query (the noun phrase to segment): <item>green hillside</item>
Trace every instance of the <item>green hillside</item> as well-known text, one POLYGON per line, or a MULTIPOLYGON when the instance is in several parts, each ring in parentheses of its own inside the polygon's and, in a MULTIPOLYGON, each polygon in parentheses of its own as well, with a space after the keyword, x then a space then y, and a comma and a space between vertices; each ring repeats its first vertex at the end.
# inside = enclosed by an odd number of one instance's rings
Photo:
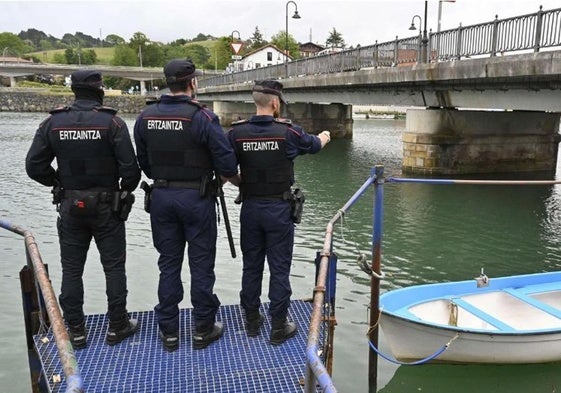
MULTIPOLYGON (((95 51, 97 58, 97 64, 104 64, 108 65, 111 64, 111 60, 113 59, 114 49, 113 47, 108 47, 106 48, 81 48, 84 50, 88 50, 92 49, 95 51)), ((56 49, 58 50, 41 51, 28 53, 28 55, 34 56, 40 60, 45 63, 54 63, 54 56, 58 53, 64 55, 65 49, 56 49)))
MULTIPOLYGON (((95 47, 93 48, 81 48, 85 50, 93 49, 97 56, 97 64, 106 65, 110 65, 112 61, 114 54, 114 47, 109 47, 103 48, 95 47)), ((54 63, 54 57, 56 53, 64 54, 65 49, 56 49, 58 50, 41 51, 28 53, 28 55, 34 56, 40 60, 45 63, 54 63)), ((189 42, 185 46, 197 44, 204 47, 211 51, 216 40, 208 40, 204 41, 189 42)))

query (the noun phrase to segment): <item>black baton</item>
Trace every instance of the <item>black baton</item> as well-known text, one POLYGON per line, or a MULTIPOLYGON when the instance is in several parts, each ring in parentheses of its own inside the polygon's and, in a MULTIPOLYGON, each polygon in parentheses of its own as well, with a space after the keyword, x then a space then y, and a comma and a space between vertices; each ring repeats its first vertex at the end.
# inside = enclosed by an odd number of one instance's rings
POLYGON ((231 255, 234 259, 236 256, 236 252, 232 233, 229 219, 226 204, 223 190, 222 185, 222 181, 218 173, 215 173, 215 178, 217 190, 217 195, 219 199, 226 229, 228 241, 230 249, 231 255))

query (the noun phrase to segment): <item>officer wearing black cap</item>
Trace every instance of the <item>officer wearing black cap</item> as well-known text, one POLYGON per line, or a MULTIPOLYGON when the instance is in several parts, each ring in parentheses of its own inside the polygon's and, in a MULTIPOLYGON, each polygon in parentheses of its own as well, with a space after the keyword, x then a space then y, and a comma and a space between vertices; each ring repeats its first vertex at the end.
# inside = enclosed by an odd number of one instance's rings
POLYGON ((281 103, 285 103, 282 92, 282 84, 274 79, 255 82, 252 94, 256 107, 256 114, 249 119, 234 123, 228 134, 229 141, 234 148, 239 162, 241 175, 240 192, 243 203, 240 214, 241 230, 241 246, 243 258, 242 288, 240 294, 241 305, 245 313, 246 332, 248 336, 258 336, 265 317, 259 312, 264 266, 266 256, 271 276, 269 286, 270 314, 272 321, 270 344, 279 345, 296 334, 297 326, 287 318, 290 304, 291 288, 289 279, 294 241, 294 224, 299 222, 304 196, 299 190, 291 191, 294 180, 293 160, 299 155, 318 153, 330 140, 330 131, 322 131, 318 136, 309 134, 289 120, 279 118, 281 103))
POLYGON ((184 292, 181 277, 181 272, 186 244, 191 277, 190 291, 195 330, 192 336, 194 349, 202 349, 223 335, 223 325, 215 319, 220 303, 213 291, 216 276, 214 272, 217 232, 215 195, 212 191, 214 172, 222 178, 217 181, 228 180, 237 185, 239 181, 236 158, 216 115, 194 100, 197 85, 196 79, 201 73, 190 60, 175 59, 165 65, 164 72, 171 94, 162 96, 160 100, 147 106, 136 120, 134 131, 138 160, 141 168, 148 178, 153 179, 150 206, 150 216, 154 246, 160 254, 158 262, 160 273, 158 292, 159 303, 155 307, 164 350, 173 351, 179 347, 179 311, 178 304, 182 301, 184 292))
POLYGON ((109 325, 106 337, 107 344, 115 345, 137 331, 138 321, 129 318, 126 306, 127 288, 125 265, 126 247, 124 219, 134 199, 131 193, 137 186, 141 176, 127 126, 116 114, 116 110, 103 106, 102 75, 96 70, 79 70, 71 74, 72 90, 76 98, 71 105, 58 108, 50 112, 50 116, 40 124, 26 158, 26 171, 30 178, 46 186, 53 186, 54 199, 59 213, 57 224, 61 254, 62 276, 61 294, 59 298, 71 341, 75 349, 85 348, 87 341, 87 333, 83 311, 84 291, 82 276, 90 243, 93 236, 99 252, 105 275, 109 325), (56 157, 57 169, 50 165, 56 157))

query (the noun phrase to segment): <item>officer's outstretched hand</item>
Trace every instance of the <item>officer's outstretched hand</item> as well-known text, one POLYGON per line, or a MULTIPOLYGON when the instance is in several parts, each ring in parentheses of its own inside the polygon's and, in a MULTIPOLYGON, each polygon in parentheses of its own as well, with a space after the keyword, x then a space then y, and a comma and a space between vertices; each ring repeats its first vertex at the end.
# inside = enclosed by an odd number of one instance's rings
POLYGON ((321 141, 321 147, 323 148, 326 144, 330 142, 330 131, 326 130, 325 130, 318 134, 318 136, 321 141))

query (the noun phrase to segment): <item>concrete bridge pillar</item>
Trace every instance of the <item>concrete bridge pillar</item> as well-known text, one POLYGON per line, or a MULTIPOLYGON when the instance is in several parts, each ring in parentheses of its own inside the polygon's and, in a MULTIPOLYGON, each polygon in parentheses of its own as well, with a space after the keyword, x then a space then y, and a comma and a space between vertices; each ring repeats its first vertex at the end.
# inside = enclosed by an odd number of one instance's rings
POLYGON ((352 106, 338 103, 333 104, 292 103, 294 104, 283 105, 283 111, 282 116, 290 119, 295 123, 301 126, 307 132, 313 134, 317 134, 323 130, 330 130, 332 138, 341 138, 351 139, 353 122, 352 115, 352 106))
POLYGON ((214 113, 219 116, 221 126, 226 129, 230 128, 231 123, 242 119, 246 119, 255 114, 255 106, 253 103, 235 102, 218 101, 214 101, 211 106, 214 113))
MULTIPOLYGON (((290 119, 296 124, 300 125, 307 133, 316 134, 324 130, 331 130, 331 138, 352 138, 352 105, 332 104, 327 105, 306 103, 292 103, 282 106, 281 117, 290 119)), ((242 119, 246 119, 255 114, 255 104, 249 103, 215 101, 212 105, 214 112, 219 116, 222 127, 228 128, 232 122, 242 119)))
POLYGON ((407 111, 406 130, 403 136, 403 158, 402 169, 405 174, 430 175, 455 175, 485 173, 555 172, 556 168, 559 138, 560 114, 526 111, 479 111, 447 109, 411 109, 407 111))
POLYGON ((16 77, 12 76, 10 76, 10 87, 14 87, 13 88, 17 87, 17 84, 16 77))

